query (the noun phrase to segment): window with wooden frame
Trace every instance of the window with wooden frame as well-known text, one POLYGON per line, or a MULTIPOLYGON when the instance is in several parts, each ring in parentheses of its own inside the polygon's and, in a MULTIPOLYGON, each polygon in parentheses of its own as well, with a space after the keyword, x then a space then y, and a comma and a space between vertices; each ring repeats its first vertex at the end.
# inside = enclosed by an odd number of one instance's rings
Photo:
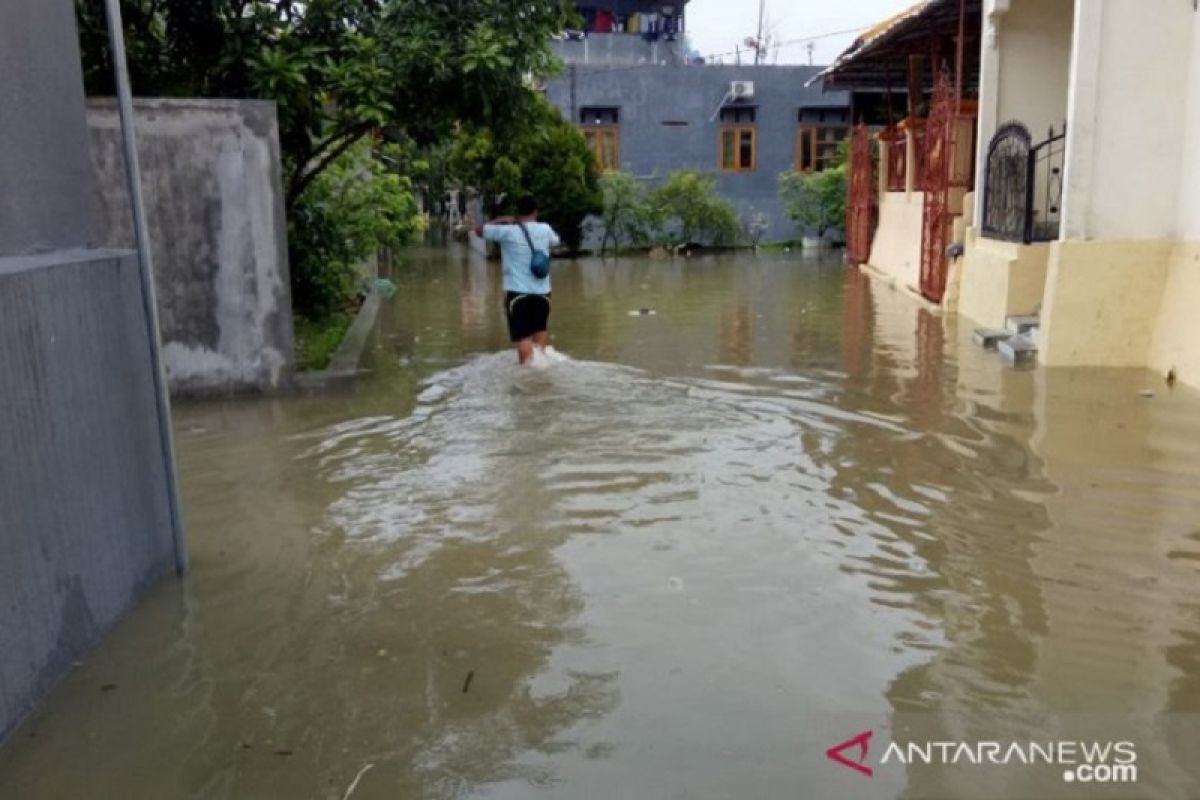
POLYGON ((620 170, 619 143, 619 128, 614 125, 591 125, 582 127, 583 135, 594 156, 597 169, 602 172, 620 170))
POLYGON ((739 172, 754 171, 757 167, 757 157, 756 128, 752 126, 724 125, 720 131, 720 167, 722 171, 739 172))
POLYGON ((756 107, 751 105, 731 104, 723 107, 720 112, 721 127, 719 133, 719 166, 722 171, 733 172, 745 172, 757 170, 757 146, 756 107))
POLYGON ((819 172, 831 166, 836 162, 840 144, 848 137, 848 128, 835 126, 822 126, 800 125, 797 131, 796 150, 796 170, 800 172, 819 172))
POLYGON ((620 170, 619 145, 619 107, 611 106, 586 106, 580 109, 580 128, 594 156, 597 169, 602 172, 620 170))

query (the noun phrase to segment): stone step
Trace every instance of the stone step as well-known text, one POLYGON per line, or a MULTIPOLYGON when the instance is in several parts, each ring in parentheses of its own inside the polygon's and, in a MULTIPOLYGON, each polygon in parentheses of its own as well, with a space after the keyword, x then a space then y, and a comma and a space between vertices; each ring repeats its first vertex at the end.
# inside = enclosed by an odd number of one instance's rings
POLYGON ((999 342, 996 349, 1000 356, 1011 366, 1019 368, 1026 368, 1036 365, 1038 348, 1036 342, 1028 334, 1019 334, 999 342))
POLYGON ((1009 316, 1006 320, 1006 328, 1013 333, 1023 334, 1033 328, 1039 327, 1040 323, 1040 315, 1019 315, 1009 316))
POLYGON ((973 341, 979 346, 985 350, 989 351, 996 350, 999 342, 1007 340, 1011 338, 1015 335, 1012 331, 997 329, 976 329, 973 334, 973 341))

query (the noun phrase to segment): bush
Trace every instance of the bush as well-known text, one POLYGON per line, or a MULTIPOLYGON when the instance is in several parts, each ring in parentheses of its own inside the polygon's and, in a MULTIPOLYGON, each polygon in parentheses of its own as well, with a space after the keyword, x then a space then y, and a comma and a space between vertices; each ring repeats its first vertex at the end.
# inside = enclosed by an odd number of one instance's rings
POLYGON ((737 212, 732 203, 717 196, 714 177, 696 171, 683 170, 672 172, 664 183, 650 194, 647 202, 654 243, 665 246, 694 242, 718 246, 737 244, 741 236, 741 225, 737 212))
POLYGON ((604 237, 601 243, 601 255, 605 253, 610 240, 618 251, 623 245, 636 246, 643 244, 651 238, 651 228, 645 187, 635 178, 626 172, 606 172, 599 180, 603 203, 601 218, 604 229, 604 237))
POLYGON ((796 225, 800 234, 813 233, 820 237, 830 230, 844 230, 847 186, 847 167, 843 164, 817 173, 782 173, 779 178, 779 193, 787 215, 796 225))
POLYGON ((378 156, 387 155, 388 147, 376 152, 366 141, 350 149, 316 179, 301 197, 289 222, 289 252, 294 309, 297 313, 312 320, 319 320, 353 305, 361 279, 355 268, 383 247, 403 245, 421 230, 423 224, 416 199, 409 180, 389 171, 378 156))

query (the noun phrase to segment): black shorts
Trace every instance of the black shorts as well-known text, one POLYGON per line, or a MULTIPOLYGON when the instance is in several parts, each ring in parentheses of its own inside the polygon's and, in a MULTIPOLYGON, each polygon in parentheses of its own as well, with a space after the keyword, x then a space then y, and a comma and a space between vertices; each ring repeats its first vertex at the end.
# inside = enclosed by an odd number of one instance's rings
POLYGON ((516 342, 531 337, 535 334, 546 331, 551 308, 550 295, 526 294, 506 292, 505 304, 510 340, 516 342))

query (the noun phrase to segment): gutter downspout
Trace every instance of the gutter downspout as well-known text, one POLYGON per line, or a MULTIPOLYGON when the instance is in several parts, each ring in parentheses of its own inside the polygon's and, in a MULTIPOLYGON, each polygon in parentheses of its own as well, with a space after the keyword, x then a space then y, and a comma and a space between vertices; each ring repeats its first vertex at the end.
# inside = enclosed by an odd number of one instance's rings
POLYGON ((133 103, 128 72, 119 0, 106 0, 107 20, 118 102, 138 257, 139 271, 147 338, 150 352, 162 459, 167 491, 176 574, 182 576, 187 572, 188 560, 178 487, 170 404, 161 352, 161 337, 152 260, 136 144, 133 103))

